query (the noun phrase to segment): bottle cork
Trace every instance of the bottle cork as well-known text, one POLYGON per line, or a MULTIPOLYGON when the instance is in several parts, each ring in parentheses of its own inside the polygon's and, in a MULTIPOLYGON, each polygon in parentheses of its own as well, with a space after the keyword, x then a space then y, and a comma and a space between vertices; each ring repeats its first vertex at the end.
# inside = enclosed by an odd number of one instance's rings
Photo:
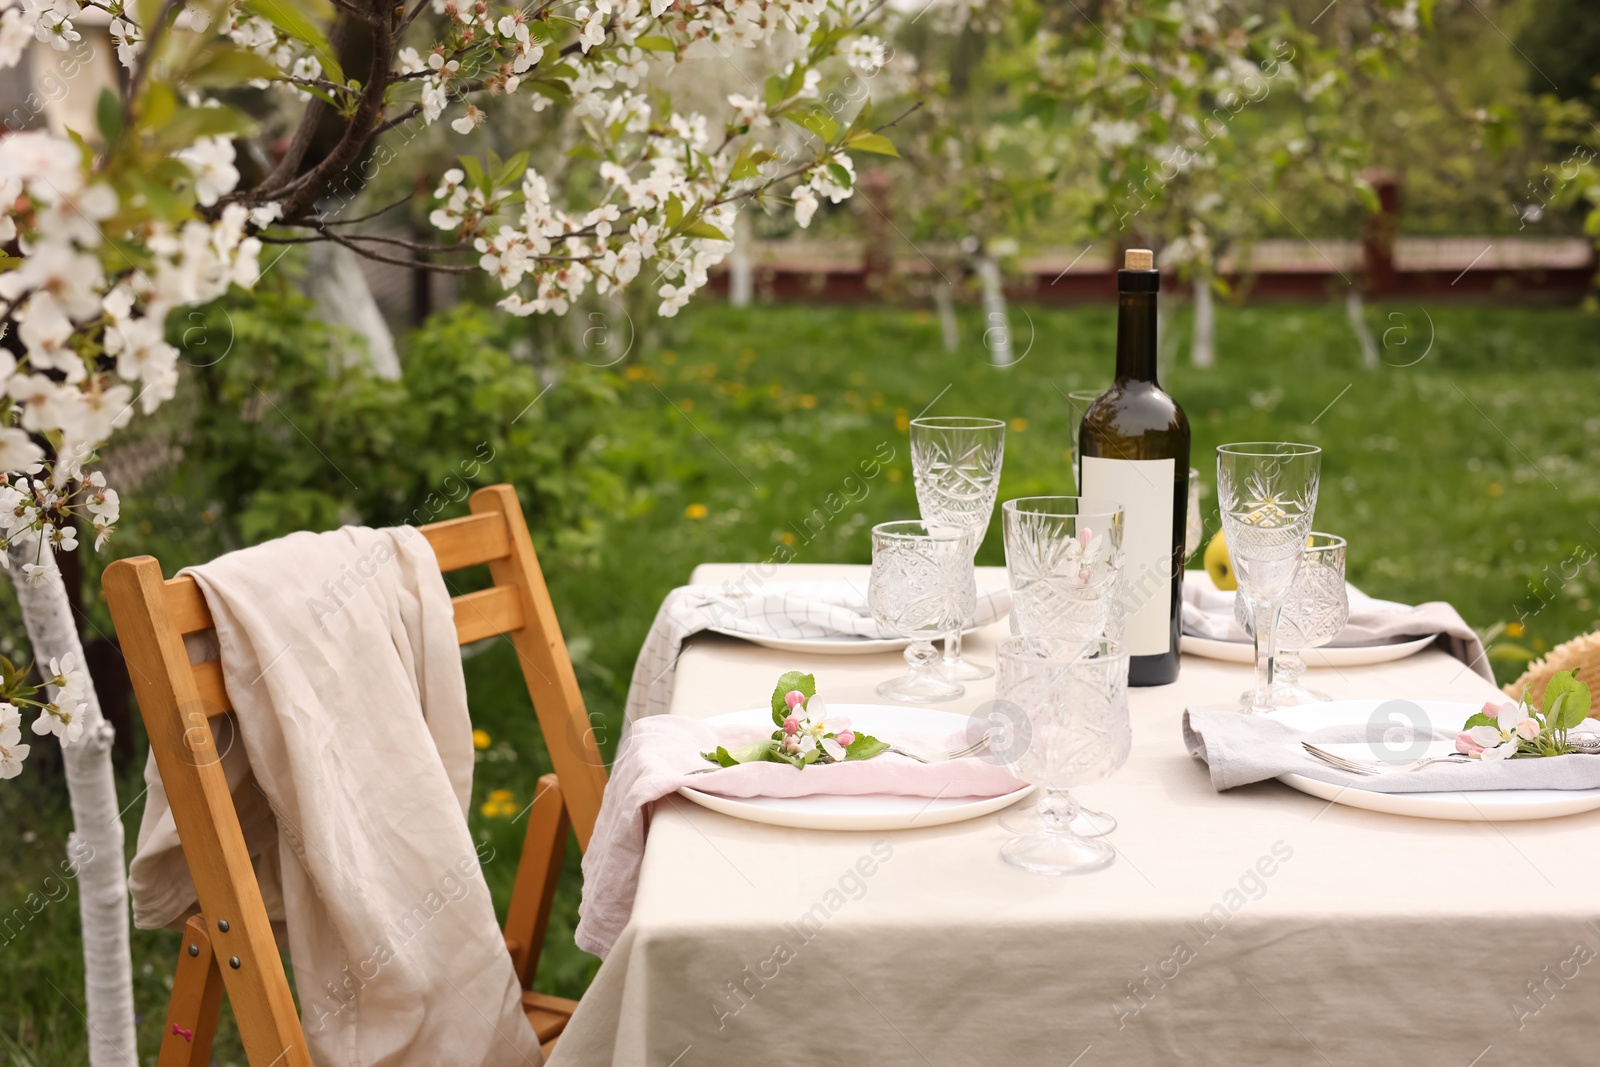
POLYGON ((1153 270, 1153 254, 1151 250, 1145 249, 1128 249, 1125 253, 1125 260, 1124 269, 1131 270, 1153 270))

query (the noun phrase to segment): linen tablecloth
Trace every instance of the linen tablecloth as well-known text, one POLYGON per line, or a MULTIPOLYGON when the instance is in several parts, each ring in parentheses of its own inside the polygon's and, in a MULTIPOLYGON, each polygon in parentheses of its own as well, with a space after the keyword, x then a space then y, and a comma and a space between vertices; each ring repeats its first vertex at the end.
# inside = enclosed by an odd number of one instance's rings
MULTIPOLYGON (((1176 685, 1130 690, 1135 747, 1127 767, 1081 796, 1118 817, 1115 865, 1087 876, 1048 879, 1003 864, 998 816, 900 833, 831 833, 756 826, 673 799, 657 806, 631 922, 584 997, 553 1058, 558 1065, 859 1064, 880 1067, 1015 1064, 1085 1067, 1116 1065, 1578 1065, 1594 1062, 1600 975, 1600 812, 1548 821, 1495 825, 1407 819, 1328 804, 1272 781, 1219 794, 1184 748, 1180 724, 1185 704, 1234 702, 1249 680, 1246 667, 1186 657, 1176 685)), ((901 667, 897 656, 799 658, 708 635, 694 641, 681 659, 674 712, 702 717, 762 703, 779 671, 803 666, 833 702, 875 702, 874 685, 901 667)), ((1392 664, 1309 672, 1313 684, 1339 698, 1381 695, 1483 702, 1499 693, 1460 662, 1434 649, 1392 664)), ((989 663, 1005 622, 968 637, 965 655, 989 663)), ((952 710, 967 711, 993 696, 992 681, 973 683, 952 710)), ((863 573, 865 569, 792 566, 786 579, 863 573)), ((733 569, 707 565, 692 580, 717 582, 733 569)))

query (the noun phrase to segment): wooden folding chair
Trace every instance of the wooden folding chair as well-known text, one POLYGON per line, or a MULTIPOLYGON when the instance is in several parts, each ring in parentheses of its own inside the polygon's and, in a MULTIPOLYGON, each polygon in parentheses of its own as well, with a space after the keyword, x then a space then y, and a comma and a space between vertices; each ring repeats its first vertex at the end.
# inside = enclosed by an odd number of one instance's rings
MULTIPOLYGON (((223 991, 229 996, 248 1061, 255 1067, 312 1067, 305 1039, 209 723, 231 707, 219 661, 190 665, 183 635, 213 628, 213 620, 196 582, 188 576, 164 581, 158 560, 147 556, 116 560, 104 572, 103 587, 198 897, 200 913, 187 922, 157 1067, 204 1067, 209 1064, 223 991)), ((494 585, 453 598, 458 638, 464 644, 504 633, 513 643, 556 772, 539 779, 503 933, 524 991, 522 1005, 547 1054, 577 1005, 574 1001, 527 991, 540 955, 569 827, 586 849, 599 811, 606 775, 551 600, 514 489, 500 484, 473 493, 470 516, 422 527, 444 572, 487 563, 494 585)))

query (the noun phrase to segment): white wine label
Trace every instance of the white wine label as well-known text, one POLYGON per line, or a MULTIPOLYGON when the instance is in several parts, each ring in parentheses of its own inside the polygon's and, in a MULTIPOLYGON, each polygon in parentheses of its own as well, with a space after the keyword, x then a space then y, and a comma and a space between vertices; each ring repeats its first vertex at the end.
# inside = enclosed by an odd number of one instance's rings
POLYGON ((1155 460, 1127 460, 1084 456, 1081 460, 1081 496, 1088 498, 1110 499, 1124 507, 1123 599, 1127 609, 1125 643, 1131 655, 1159 655, 1170 651, 1175 461, 1171 458, 1155 460))

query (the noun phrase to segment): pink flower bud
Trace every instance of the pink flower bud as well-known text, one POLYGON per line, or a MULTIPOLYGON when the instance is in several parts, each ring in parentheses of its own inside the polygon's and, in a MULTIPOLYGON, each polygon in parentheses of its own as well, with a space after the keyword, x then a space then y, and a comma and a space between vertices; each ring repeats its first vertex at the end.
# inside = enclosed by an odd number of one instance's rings
POLYGON ((1525 717, 1518 722, 1515 728, 1515 732, 1521 739, 1530 741, 1536 739, 1540 733, 1540 725, 1536 720, 1530 717, 1525 717))
POLYGON ((785 694, 784 700, 790 710, 792 710, 805 702, 806 698, 805 694, 798 690, 791 690, 785 694))
POLYGON ((835 735, 835 739, 840 746, 848 748, 855 741, 855 736, 853 732, 849 730, 844 730, 839 732, 835 735))
POLYGON ((782 728, 785 734, 790 735, 796 734, 800 729, 800 723, 797 717, 791 715, 783 721, 782 728))
POLYGON ((1455 740, 1455 748, 1457 752, 1473 755, 1479 755, 1483 750, 1482 746, 1478 745, 1466 731, 1458 734, 1455 740))

